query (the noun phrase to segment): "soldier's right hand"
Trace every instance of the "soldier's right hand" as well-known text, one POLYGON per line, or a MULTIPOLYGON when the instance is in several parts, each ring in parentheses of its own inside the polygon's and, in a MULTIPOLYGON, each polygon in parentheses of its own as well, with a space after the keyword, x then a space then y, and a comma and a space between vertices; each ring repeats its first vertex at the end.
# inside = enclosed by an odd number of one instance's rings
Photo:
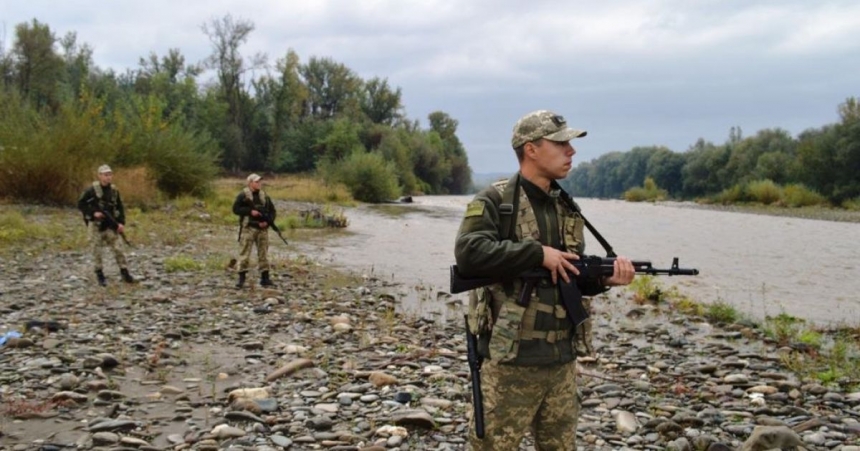
POLYGON ((260 212, 257 210, 251 210, 251 216, 255 217, 259 217, 260 216, 260 212))
POLYGON ((550 271, 553 284, 557 283, 559 277, 567 283, 571 281, 568 275, 568 271, 575 275, 579 275, 579 271, 569 260, 579 260, 579 255, 572 253, 564 252, 549 246, 542 246, 543 250, 543 261, 542 266, 550 271))
POLYGON ((104 218, 104 214, 101 212, 98 211, 94 213, 93 216, 96 219, 100 219, 104 218))

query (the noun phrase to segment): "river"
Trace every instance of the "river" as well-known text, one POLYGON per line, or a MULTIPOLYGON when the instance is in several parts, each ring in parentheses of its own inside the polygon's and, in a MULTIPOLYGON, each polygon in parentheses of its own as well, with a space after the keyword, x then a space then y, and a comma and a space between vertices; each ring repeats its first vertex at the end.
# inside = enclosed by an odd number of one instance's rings
MULTIPOLYGON (((655 267, 670 267, 673 257, 679 257, 681 266, 700 269, 698 277, 659 277, 665 287, 673 286, 696 301, 708 303, 722 300, 755 319, 785 313, 823 325, 857 325, 860 312, 860 272, 858 266, 860 224, 690 208, 681 204, 632 203, 616 200, 576 199, 584 213, 619 254, 638 260, 650 260, 655 267)), ((365 205, 344 210, 350 222, 347 234, 340 235, 314 251, 323 259, 347 268, 402 284, 399 294, 406 309, 442 311, 448 298, 448 268, 453 262, 453 244, 462 215, 471 196, 419 196, 410 204, 365 205)), ((587 233, 587 253, 605 255, 600 245, 587 233)), ((464 300, 466 295, 454 295, 453 300, 464 300)))

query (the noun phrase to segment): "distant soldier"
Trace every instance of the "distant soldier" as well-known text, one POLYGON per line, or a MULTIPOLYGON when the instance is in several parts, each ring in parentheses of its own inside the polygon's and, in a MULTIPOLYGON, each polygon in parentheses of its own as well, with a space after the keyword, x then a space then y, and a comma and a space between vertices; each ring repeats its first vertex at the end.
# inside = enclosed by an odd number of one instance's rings
POLYGON ((262 177, 257 174, 252 174, 247 177, 247 185, 234 201, 233 212, 240 217, 240 235, 241 251, 238 264, 239 278, 235 288, 242 288, 245 282, 251 253, 254 246, 257 250, 258 268, 261 275, 260 286, 273 286, 269 272, 270 266, 267 258, 268 244, 268 228, 273 225, 276 218, 276 209, 271 199, 262 189, 262 177))
POLYGON ((124 234, 125 215, 124 208, 118 189, 112 183, 113 170, 107 165, 103 165, 98 168, 98 180, 85 190, 79 199, 78 206, 89 228, 89 238, 91 250, 95 265, 95 271, 99 285, 106 286, 106 280, 103 270, 102 247, 106 246, 110 248, 120 269, 123 281, 127 283, 135 282, 127 268, 127 262, 124 254, 117 242, 119 237, 124 234))

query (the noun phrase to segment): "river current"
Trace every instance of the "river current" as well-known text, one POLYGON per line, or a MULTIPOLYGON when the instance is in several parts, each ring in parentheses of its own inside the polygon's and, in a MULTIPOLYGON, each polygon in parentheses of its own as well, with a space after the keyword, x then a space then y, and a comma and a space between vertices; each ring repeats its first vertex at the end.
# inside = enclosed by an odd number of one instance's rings
MULTIPOLYGON (((682 204, 632 203, 614 200, 576 199, 582 211, 619 254, 638 260, 649 260, 658 268, 670 267, 673 257, 679 257, 680 266, 700 269, 697 277, 660 277, 659 282, 666 287, 673 286, 696 301, 708 303, 722 301, 757 319, 785 313, 823 325, 856 325, 860 319, 860 239, 860 224, 691 208, 682 204)), ((460 221, 471 196, 419 196, 410 204, 365 205, 343 211, 350 221, 347 234, 333 238, 328 245, 314 249, 320 258, 349 269, 402 284, 400 295, 405 308, 439 310, 453 298, 444 295, 448 289, 448 268, 453 262, 453 245, 460 221)), ((601 246, 587 233, 587 254, 605 255, 601 246)), ((465 295, 455 295, 453 299, 465 300, 465 295)))

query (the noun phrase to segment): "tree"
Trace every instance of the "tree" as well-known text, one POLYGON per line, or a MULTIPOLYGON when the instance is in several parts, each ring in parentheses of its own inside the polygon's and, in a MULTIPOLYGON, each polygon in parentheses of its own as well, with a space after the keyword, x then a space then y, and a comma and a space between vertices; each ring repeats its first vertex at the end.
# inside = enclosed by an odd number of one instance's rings
POLYGON ((362 85, 362 80, 348 68, 342 64, 336 62, 329 58, 320 58, 312 57, 306 65, 300 67, 299 72, 303 78, 309 92, 308 106, 312 117, 324 119, 330 119, 342 113, 354 118, 356 113, 360 110, 359 103, 359 91, 362 85))
POLYGON ((53 112, 59 109, 58 89, 59 82, 62 78, 63 61, 60 55, 56 52, 54 47, 57 41, 49 26, 40 23, 34 18, 31 24, 23 23, 16 26, 16 40, 13 46, 12 55, 15 83, 22 95, 38 107, 48 106, 53 112))
POLYGON ((213 52, 207 60, 207 66, 217 71, 220 93, 227 106, 227 119, 225 139, 222 143, 225 150, 223 164, 229 169, 236 170, 242 167, 247 153, 246 135, 251 122, 243 106, 248 95, 242 78, 247 71, 265 66, 266 58, 265 54, 257 54, 247 63, 238 48, 246 41, 254 26, 252 22, 244 20, 234 20, 230 14, 220 19, 214 19, 202 25, 202 30, 208 37, 212 45, 213 52))
POLYGON ((363 94, 361 98, 361 108, 364 113, 373 123, 380 124, 393 125, 397 119, 402 118, 401 92, 400 88, 393 90, 389 87, 386 79, 381 79, 374 77, 364 83, 363 94))
POLYGON ((299 57, 293 50, 289 50, 286 56, 276 63, 277 72, 274 76, 264 75, 254 85, 258 109, 265 118, 269 136, 267 165, 274 168, 281 167, 284 162, 291 159, 289 155, 285 154, 290 143, 287 138, 291 131, 300 126, 300 122, 306 115, 305 107, 309 97, 308 91, 301 79, 299 72, 299 57))
POLYGON ((694 197, 717 193, 726 187, 723 183, 723 170, 730 155, 730 151, 727 146, 717 146, 700 138, 688 151, 686 163, 682 169, 683 183, 682 182, 684 197, 694 197))

